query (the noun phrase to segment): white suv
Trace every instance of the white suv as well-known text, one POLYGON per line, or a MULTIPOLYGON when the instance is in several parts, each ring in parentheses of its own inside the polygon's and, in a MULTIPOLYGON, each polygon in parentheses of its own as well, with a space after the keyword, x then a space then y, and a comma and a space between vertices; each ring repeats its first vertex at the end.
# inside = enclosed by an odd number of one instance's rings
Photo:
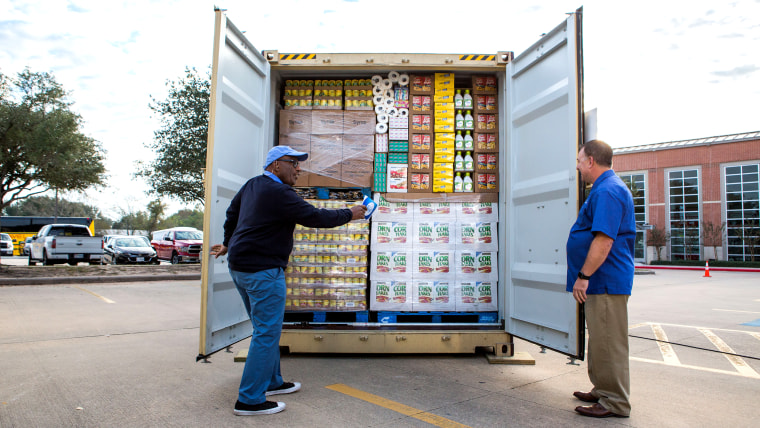
POLYGON ((7 233, 2 233, 0 236, 0 254, 4 256, 13 256, 14 246, 12 238, 7 233))

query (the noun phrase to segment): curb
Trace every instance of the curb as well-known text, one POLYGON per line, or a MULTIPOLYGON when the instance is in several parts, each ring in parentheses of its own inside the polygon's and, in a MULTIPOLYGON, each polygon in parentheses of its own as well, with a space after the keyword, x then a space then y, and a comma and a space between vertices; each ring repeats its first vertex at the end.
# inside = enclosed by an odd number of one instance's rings
MULTIPOLYGON (((681 270, 702 271, 706 270, 704 266, 681 266, 653 265, 636 265, 635 268, 649 269, 672 270, 681 270)), ((708 270, 713 271, 738 272, 760 272, 760 268, 744 268, 722 267, 714 267, 710 266, 708 270)))
POLYGON ((174 274, 172 275, 156 275, 92 276, 60 277, 13 278, 0 278, 0 286, 17 285, 50 285, 80 283, 105 283, 128 282, 159 281, 200 280, 201 274, 174 274))

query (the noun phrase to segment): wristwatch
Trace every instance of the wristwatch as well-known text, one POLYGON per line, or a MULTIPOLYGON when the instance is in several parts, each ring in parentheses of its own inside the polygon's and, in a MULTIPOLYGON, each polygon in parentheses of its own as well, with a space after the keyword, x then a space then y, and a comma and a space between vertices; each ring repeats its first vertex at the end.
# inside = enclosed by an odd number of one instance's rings
POLYGON ((586 280, 590 280, 591 276, 589 276, 585 275, 582 271, 579 271, 578 274, 578 278, 581 279, 586 280))

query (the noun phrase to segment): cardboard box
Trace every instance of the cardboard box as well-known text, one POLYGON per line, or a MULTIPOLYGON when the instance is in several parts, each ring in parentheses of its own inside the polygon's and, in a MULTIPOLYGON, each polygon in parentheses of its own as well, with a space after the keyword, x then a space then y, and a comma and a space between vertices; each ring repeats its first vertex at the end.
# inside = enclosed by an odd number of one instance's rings
POLYGON ((431 181, 431 174, 428 172, 410 172, 409 175, 408 193, 430 193, 432 190, 431 181))
POLYGON ((472 94, 496 94, 498 89, 497 78, 494 76, 478 75, 472 77, 472 94))
POLYGON ((396 192, 401 193, 406 193, 408 189, 408 163, 400 164, 393 164, 389 163, 388 168, 387 191, 392 193, 396 192))
MULTIPOLYGON (((409 127, 409 119, 406 117, 390 117, 389 120, 389 128, 394 129, 408 129, 409 127)), ((374 128, 373 131, 374 133, 374 128)))
POLYGON ((452 103, 453 105, 454 99, 454 92, 453 90, 449 92, 442 92, 435 94, 434 95, 433 101, 436 103, 452 103))
POLYGON ((435 117, 437 121, 440 118, 445 118, 449 119, 454 120, 456 116, 456 110, 452 108, 453 109, 436 109, 435 112, 435 117))
POLYGON ((498 114, 494 113, 475 113, 474 118, 474 131, 479 132, 495 132, 499 130, 498 121, 498 114))
POLYGON ((494 311, 498 310, 497 295, 497 281, 459 281, 458 279, 455 294, 456 298, 455 311, 494 311))
POLYGON ((407 281, 376 281, 372 280, 370 284, 370 296, 369 309, 376 311, 382 310, 395 311, 408 311, 412 309, 412 284, 411 280, 407 281))
POLYGON ((444 218, 450 221, 456 217, 457 209, 458 204, 453 204, 449 202, 419 202, 415 204, 414 221, 424 221, 437 218, 444 218))
POLYGON ((463 249, 463 250, 457 249, 455 253, 455 275, 457 280, 480 281, 498 281, 497 251, 489 250, 463 249))
MULTIPOLYGON (((307 133, 300 133, 282 134, 279 135, 279 145, 284 145, 289 146, 295 150, 309 153, 309 158, 306 160, 299 163, 301 171, 296 181, 295 186, 298 187, 305 187, 309 185, 309 178, 312 172, 311 159, 311 154, 310 135, 307 133)), ((311 112, 308 112, 309 120, 311 116, 311 112)))
POLYGON ((449 218, 441 217, 431 217, 421 220, 415 219, 412 226, 412 247, 415 249, 454 249, 455 245, 455 226, 456 222, 449 218))
POLYGON ((389 202, 386 197, 393 197, 397 198, 405 196, 404 194, 388 194, 384 195, 375 194, 373 199, 378 205, 375 213, 373 216, 373 221, 388 220, 411 220, 413 217, 413 213, 412 204, 405 200, 389 202))
MULTIPOLYGON (((311 135, 326 135, 343 134, 344 111, 315 111, 310 112, 312 113, 312 124, 311 135)), ((373 134, 374 132, 374 126, 373 128, 373 134)))
POLYGON ((341 186, 346 187, 370 187, 373 173, 373 164, 371 161, 357 160, 344 160, 341 165, 341 186))
POLYGON ((376 114, 372 111, 347 111, 343 113, 343 134, 352 135, 375 135, 376 119, 376 114))
POLYGON ((473 108, 474 112, 479 113, 496 113, 498 110, 497 98, 496 94, 477 94, 473 95, 473 108))
POLYGON ((451 123, 439 123, 441 124, 436 123, 434 126, 434 131, 437 133, 450 133, 455 131, 455 126, 453 122, 451 123))
POLYGON ((389 134, 375 134, 375 152, 388 152, 389 146, 389 134))
POLYGON ((380 280, 385 279, 392 279, 401 275, 411 274, 411 251, 403 250, 372 251, 371 255, 370 270, 371 278, 380 280))
MULTIPOLYGON (((344 160, 361 160, 370 162, 373 160, 374 150, 373 143, 374 139, 374 135, 342 135, 342 154, 341 158, 344 160)), ((337 155, 333 152, 333 156, 337 155)))
POLYGON ((457 212, 456 217, 459 222, 476 222, 489 220, 492 221, 498 221, 498 203, 482 201, 480 202, 462 202, 456 205, 457 212))
POLYGON ((455 309, 455 298, 454 296, 455 282, 445 280, 421 281, 413 280, 412 307, 412 311, 451 311, 455 309))
POLYGON ((389 129, 388 131, 389 139, 394 140, 408 140, 409 138, 409 130, 407 129, 389 129))
POLYGON ((471 154, 474 160, 475 172, 492 173, 498 173, 499 167, 499 156, 498 152, 478 152, 471 154))
POLYGON ((474 146, 475 144, 474 150, 477 152, 499 152, 498 133, 494 133, 474 132, 473 136, 474 146))
POLYGON ((433 147, 432 142, 432 134, 412 134, 411 143, 409 147, 411 152, 421 152, 430 153, 433 147))
POLYGON ((373 177, 372 190, 375 192, 386 192, 387 188, 387 170, 382 172, 377 172, 373 173, 373 177))
POLYGON ((455 159, 455 155, 453 154, 439 153, 435 153, 434 156, 434 162, 437 163, 452 163, 452 166, 455 159))
POLYGON ((433 75, 418 75, 412 74, 410 77, 410 83, 409 85, 411 94, 433 94, 433 75))
POLYGON ((452 110, 456 110, 455 105, 452 98, 452 101, 442 102, 435 102, 434 105, 434 110, 436 113, 440 111, 452 110))
POLYGON ((410 117, 410 124, 409 128, 413 133, 420 132, 433 132, 433 116, 430 114, 411 114, 410 117))
POLYGON ((457 249, 472 249, 482 251, 497 251, 498 247, 497 240, 498 236, 497 231, 497 221, 493 220, 477 221, 480 219, 472 221, 457 221, 456 234, 457 232, 455 245, 457 249))
POLYGON ((473 184, 475 193, 498 193, 499 189, 499 173, 489 173, 475 172, 473 176, 473 184))
POLYGON ((409 171, 413 173, 426 172, 432 171, 433 158, 430 153, 409 153, 409 171))
POLYGON ((309 178, 309 186, 341 187, 341 167, 342 161, 343 135, 310 135, 311 152, 310 155, 312 175, 309 178), (336 153, 341 153, 341 156, 336 156, 336 153))
POLYGON ((411 95, 411 107, 410 112, 414 113, 417 112, 421 113, 426 112, 432 112, 433 108, 433 103, 431 95, 411 95))
POLYGON ((310 134, 312 129, 312 111, 286 110, 280 111, 279 133, 284 134, 301 133, 310 134))

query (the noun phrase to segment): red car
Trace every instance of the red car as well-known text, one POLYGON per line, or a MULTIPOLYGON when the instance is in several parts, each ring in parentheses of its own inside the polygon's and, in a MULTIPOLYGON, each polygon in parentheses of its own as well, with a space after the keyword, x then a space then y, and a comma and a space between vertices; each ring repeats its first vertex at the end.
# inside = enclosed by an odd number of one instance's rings
POLYGON ((185 227, 179 227, 152 232, 151 246, 155 249, 159 260, 169 260, 172 264, 185 263, 199 263, 202 251, 203 237, 202 231, 193 228, 185 227))

